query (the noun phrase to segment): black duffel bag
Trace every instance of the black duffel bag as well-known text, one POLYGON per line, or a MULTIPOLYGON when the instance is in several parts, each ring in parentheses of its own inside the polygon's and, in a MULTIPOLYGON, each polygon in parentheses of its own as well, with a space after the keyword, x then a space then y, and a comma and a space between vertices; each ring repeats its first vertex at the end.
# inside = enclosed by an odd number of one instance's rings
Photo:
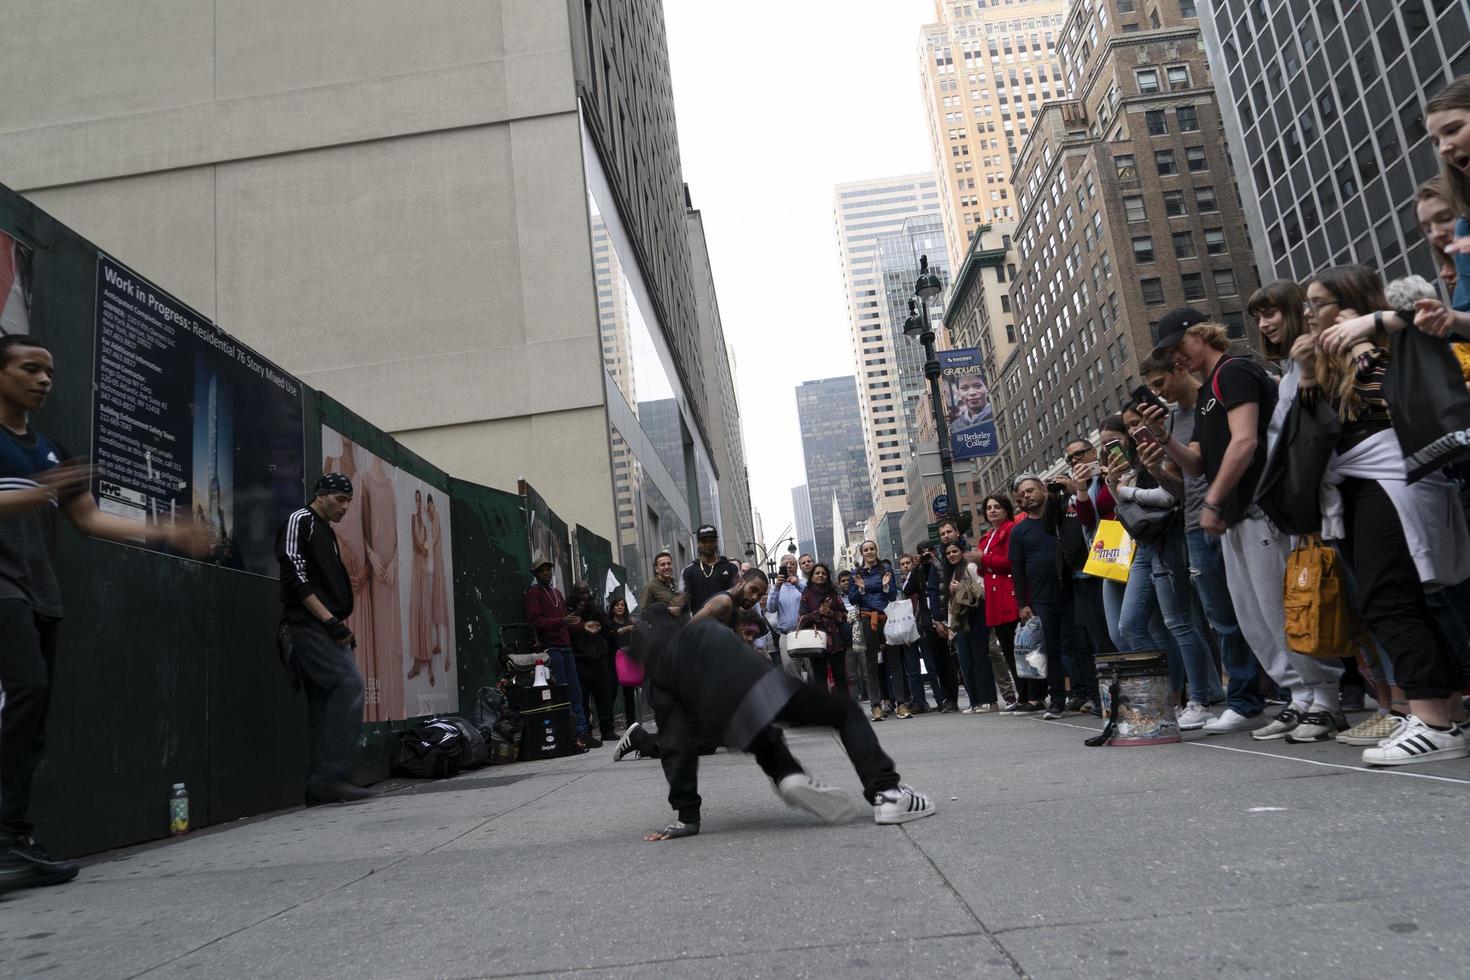
POLYGON ((1392 423, 1406 461, 1408 483, 1412 483, 1437 470, 1470 459, 1470 396, 1458 363, 1447 343, 1412 327, 1392 335, 1390 357, 1384 381, 1384 394, 1389 406, 1392 423))
POLYGON ((398 740, 394 747, 392 769, 395 774, 416 778, 443 778, 454 775, 461 768, 464 749, 464 737, 458 726, 451 721, 431 719, 412 728, 394 733, 398 740))

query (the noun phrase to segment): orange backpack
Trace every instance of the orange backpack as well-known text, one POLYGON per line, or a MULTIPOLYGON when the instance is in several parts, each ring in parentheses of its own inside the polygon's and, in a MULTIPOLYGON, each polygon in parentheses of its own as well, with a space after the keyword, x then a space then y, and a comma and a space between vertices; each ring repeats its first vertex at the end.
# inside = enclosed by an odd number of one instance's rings
POLYGON ((1316 534, 1303 534, 1288 559, 1284 580, 1284 604, 1288 647, 1294 652, 1324 659, 1333 659, 1352 655, 1352 615, 1344 587, 1339 554, 1316 534))

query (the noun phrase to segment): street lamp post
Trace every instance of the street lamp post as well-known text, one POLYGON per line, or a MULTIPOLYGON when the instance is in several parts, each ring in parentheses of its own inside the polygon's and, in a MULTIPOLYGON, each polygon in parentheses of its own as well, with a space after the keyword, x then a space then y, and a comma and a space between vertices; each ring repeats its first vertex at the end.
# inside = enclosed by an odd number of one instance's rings
MULTIPOLYGON (((752 562, 758 565, 763 564, 766 568, 768 576, 773 576, 777 566, 776 559, 771 556, 770 551, 762 542, 747 541, 745 545, 745 556, 749 559, 757 559, 757 548, 760 553, 758 562, 752 562)), ((797 553, 797 545, 793 537, 786 537, 776 541, 775 545, 787 543, 787 553, 793 555, 797 553)))
POLYGON ((931 410, 935 423, 937 440, 947 500, 946 515, 955 521, 961 533, 969 533, 970 513, 960 511, 953 466, 953 458, 939 384, 941 370, 934 345, 935 337, 929 313, 929 301, 939 296, 943 288, 938 276, 929 270, 927 254, 920 258, 920 269, 914 290, 918 299, 919 311, 913 299, 909 301, 909 314, 904 323, 904 335, 910 339, 918 339, 923 345, 925 355, 924 374, 930 389, 931 410))

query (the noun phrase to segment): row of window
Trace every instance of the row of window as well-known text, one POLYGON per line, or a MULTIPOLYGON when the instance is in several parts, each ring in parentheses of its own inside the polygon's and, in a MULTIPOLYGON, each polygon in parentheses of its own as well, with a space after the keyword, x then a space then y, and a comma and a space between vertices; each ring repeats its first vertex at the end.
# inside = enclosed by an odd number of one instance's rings
MULTIPOLYGON (((1189 230, 1170 233, 1174 258, 1181 259, 1196 258, 1198 253, 1193 232, 1189 230)), ((1136 262, 1147 263, 1156 261, 1153 236, 1133 236, 1131 245, 1136 262)), ((1227 253, 1227 244, 1223 229, 1219 228, 1204 229, 1206 253, 1210 255, 1220 255, 1227 253)), ((1094 266, 1094 277, 1098 275, 1094 266)))
MULTIPOLYGON (((1180 275, 1180 280, 1185 300, 1190 301, 1206 300, 1207 296, 1203 273, 1193 272, 1180 275)), ((1216 294, 1219 297, 1233 296, 1238 294, 1234 272, 1231 268, 1211 270, 1216 294)), ((1142 278, 1140 282, 1145 304, 1151 306, 1162 305, 1165 301, 1162 280, 1156 277, 1142 278)))
MULTIPOLYGON (((1154 165, 1158 176, 1172 176, 1180 173, 1177 157, 1175 150, 1154 150, 1154 165)), ((1207 171, 1209 166, 1205 149, 1202 145, 1185 147, 1185 166, 1188 172, 1195 173, 1207 171)), ((1114 158, 1118 179, 1124 181, 1136 180, 1139 176, 1135 154, 1118 154, 1114 158)))
MULTIPOLYGON (((1197 212, 1202 213, 1218 212, 1219 208, 1215 188, 1211 185, 1192 187, 1197 212)), ((1187 215, 1184 190, 1177 189, 1161 192, 1166 217, 1178 217, 1187 215)), ((1148 220, 1144 198, 1140 195, 1125 195, 1123 200, 1126 219, 1130 223, 1148 220)))

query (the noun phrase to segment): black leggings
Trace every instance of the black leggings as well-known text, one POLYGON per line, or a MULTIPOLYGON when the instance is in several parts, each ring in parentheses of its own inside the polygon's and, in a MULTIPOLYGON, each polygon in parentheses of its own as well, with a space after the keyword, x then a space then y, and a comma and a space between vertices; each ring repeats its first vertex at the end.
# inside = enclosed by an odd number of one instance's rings
POLYGON ((1362 615, 1371 633, 1382 644, 1393 665, 1396 680, 1408 699, 1421 700, 1444 698, 1462 688, 1461 669, 1448 640, 1428 603, 1396 509, 1388 495, 1376 481, 1348 478, 1340 486, 1344 503, 1347 544, 1362 615))
POLYGON ((809 680, 813 687, 823 693, 828 692, 827 679, 827 672, 830 667, 835 691, 846 697, 850 697, 847 685, 846 662, 846 649, 808 658, 807 662, 811 672, 809 680))
POLYGON ((0 707, 0 803, 0 833, 7 835, 26 835, 32 830, 29 812, 33 777, 42 757, 56 651, 58 621, 34 615, 26 601, 18 599, 0 600, 0 687, 4 694, 0 707))

